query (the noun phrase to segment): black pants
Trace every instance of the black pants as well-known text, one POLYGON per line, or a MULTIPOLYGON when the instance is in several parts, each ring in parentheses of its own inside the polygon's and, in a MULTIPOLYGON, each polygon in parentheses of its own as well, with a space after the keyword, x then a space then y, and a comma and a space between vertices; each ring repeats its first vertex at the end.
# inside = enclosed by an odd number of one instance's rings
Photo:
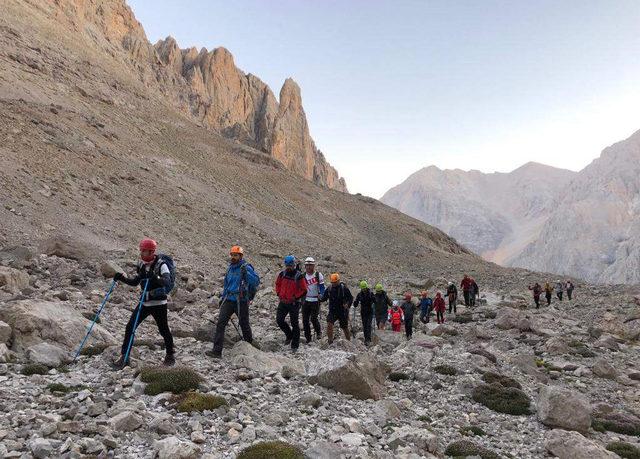
POLYGON ((469 291, 463 291, 465 306, 469 306, 471 301, 471 292, 469 291))
POLYGON ((549 291, 549 293, 546 293, 545 295, 547 303, 547 305, 550 305, 551 303, 552 295, 549 291))
POLYGON ((534 296, 534 301, 536 305, 536 309, 538 309, 540 305, 540 297, 538 296, 534 296))
POLYGON ((557 297, 561 302, 563 298, 563 293, 564 292, 560 291, 556 293, 557 295, 557 297))
MULTIPOLYGON (((167 354, 174 354, 174 349, 173 338, 168 325, 168 314, 167 305, 162 305, 160 306, 154 306, 142 307, 136 328, 150 315, 153 316, 159 331, 164 340, 167 354)), ((134 324, 138 310, 142 306, 138 305, 132 313, 125 330, 125 334, 121 350, 122 355, 126 354, 131 336, 134 331, 134 324)))
POLYGON ((406 318, 405 316, 405 333, 407 338, 411 338, 413 333, 413 318, 406 318))
POLYGON ((307 343, 311 342, 312 335, 311 334, 311 325, 313 325, 314 332, 318 338, 321 336, 321 326, 319 321, 320 305, 319 301, 313 302, 305 301, 302 306, 302 317, 304 333, 307 343))
POLYGON ((374 315, 372 310, 371 312, 367 313, 366 312, 361 314, 365 344, 371 342, 372 334, 372 322, 374 315))
POLYGON ((276 321, 281 330, 285 333, 287 340, 291 339, 291 348, 296 350, 299 346, 300 337, 299 314, 300 307, 299 303, 293 303, 289 304, 280 302, 277 309, 276 321), (287 315, 289 315, 291 325, 289 326, 285 320, 287 315))
POLYGON ((437 318, 438 323, 443 322, 444 322, 445 318, 444 315, 444 311, 437 310, 436 312, 437 318))
MULTIPOLYGON (((457 298, 455 299, 449 299, 449 308, 448 312, 452 314, 452 310, 455 313, 457 313, 456 306, 457 302, 457 298)), ((465 296, 465 304, 467 304, 467 300, 465 296)))
POLYGON ((572 300, 572 290, 568 290, 566 291, 567 293, 568 300, 572 300))
POLYGON ((243 336, 243 340, 249 343, 252 343, 252 332, 249 321, 249 307, 247 301, 240 301, 238 305, 238 301, 225 300, 220 307, 214 340, 213 352, 217 353, 221 353, 223 349, 225 330, 229 321, 234 314, 238 315, 238 309, 240 315, 238 318, 240 328, 243 336))

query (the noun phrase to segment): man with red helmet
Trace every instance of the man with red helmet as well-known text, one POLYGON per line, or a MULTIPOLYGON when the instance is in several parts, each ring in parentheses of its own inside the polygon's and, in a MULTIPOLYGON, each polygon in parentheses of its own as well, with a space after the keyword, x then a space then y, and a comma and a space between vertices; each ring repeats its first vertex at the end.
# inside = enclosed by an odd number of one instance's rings
POLYGON ((153 316, 159 331, 165 342, 166 354, 164 361, 164 365, 170 366, 175 364, 173 338, 168 323, 167 297, 173 286, 174 279, 172 275, 173 261, 170 257, 157 253, 157 242, 146 237, 139 243, 140 257, 141 261, 138 263, 135 278, 129 278, 122 273, 117 273, 113 276, 115 281, 120 281, 131 286, 146 286, 145 296, 132 313, 125 330, 125 334, 121 349, 121 357, 113 364, 117 368, 122 368, 128 364, 128 358, 125 362, 125 355, 129 346, 131 335, 135 332, 134 325, 136 329, 149 315, 153 316))

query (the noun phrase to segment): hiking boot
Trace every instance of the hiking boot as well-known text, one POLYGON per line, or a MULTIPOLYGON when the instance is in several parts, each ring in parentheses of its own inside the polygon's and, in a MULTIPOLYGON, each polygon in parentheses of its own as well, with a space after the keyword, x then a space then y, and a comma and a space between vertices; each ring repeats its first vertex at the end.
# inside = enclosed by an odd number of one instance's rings
POLYGON ((298 348, 292 348, 291 351, 292 354, 296 354, 298 352, 298 348))
POLYGON ((292 338, 287 338, 284 343, 285 346, 287 346, 291 344, 292 340, 292 338))
POLYGON ((210 351, 206 351, 205 354, 207 356, 214 359, 220 359, 222 358, 222 354, 223 353, 211 350, 210 351))
POLYGON ((316 340, 320 341, 322 337, 321 333, 316 333, 316 340))
POLYGON ((175 358, 173 354, 166 354, 163 364, 165 366, 171 366, 175 365, 175 358))
POLYGON ((125 363, 125 360, 124 355, 121 355, 119 359, 116 361, 112 363, 112 367, 116 370, 121 370, 130 363, 128 359, 125 363))
POLYGON ((259 344, 255 341, 254 340, 250 342, 247 342, 253 347, 258 350, 261 350, 261 348, 259 344))

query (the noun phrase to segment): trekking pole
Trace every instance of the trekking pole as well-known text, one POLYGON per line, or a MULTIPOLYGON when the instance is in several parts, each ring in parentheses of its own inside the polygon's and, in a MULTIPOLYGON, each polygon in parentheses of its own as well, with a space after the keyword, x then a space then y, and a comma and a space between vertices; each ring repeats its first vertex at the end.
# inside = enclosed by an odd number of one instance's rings
POLYGON ((108 300, 117 282, 118 281, 114 280, 113 281, 100 307, 88 329, 88 330, 77 351, 72 361, 75 362, 89 337, 92 330, 108 300))
POLYGON ((128 358, 133 344, 135 333, 137 326, 140 314, 149 282, 149 279, 146 279, 144 288, 138 305, 138 310, 134 322, 127 350, 123 362, 125 366, 128 362, 128 358))

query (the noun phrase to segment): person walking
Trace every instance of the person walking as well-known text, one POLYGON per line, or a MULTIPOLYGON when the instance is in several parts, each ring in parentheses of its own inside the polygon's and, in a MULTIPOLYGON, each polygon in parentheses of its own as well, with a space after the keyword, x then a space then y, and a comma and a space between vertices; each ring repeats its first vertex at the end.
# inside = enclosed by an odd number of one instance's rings
POLYGON ((563 292, 564 288, 563 283, 559 280, 557 280, 555 286, 556 295, 559 301, 563 301, 563 292))
POLYGON ((307 343, 310 343, 312 338, 311 325, 313 325, 315 336, 318 341, 321 337, 321 327, 319 319, 320 309, 320 304, 319 299, 323 294, 325 289, 324 276, 320 272, 316 270, 314 258, 308 256, 305 260, 305 278, 307 289, 307 293, 302 308, 302 317, 304 334, 307 343))
POLYGON ((475 307, 476 299, 479 295, 479 287, 474 278, 471 278, 470 300, 470 305, 471 307, 475 307))
POLYGON ((571 301, 574 288, 574 284, 569 280, 567 280, 565 287, 567 295, 568 300, 571 301))
POLYGON ((119 272, 114 275, 114 281, 120 281, 130 286, 136 286, 140 285, 144 292, 144 296, 133 311, 126 326, 119 359, 112 365, 117 369, 121 369, 129 364, 132 336, 139 325, 150 315, 154 318, 160 334, 164 340, 166 353, 163 365, 170 366, 175 364, 173 337, 168 324, 168 317, 167 300, 175 281, 175 266, 172 259, 166 255, 157 253, 157 243, 153 239, 145 238, 139 243, 140 261, 137 265, 135 277, 131 278, 119 272))
POLYGON ((231 247, 229 264, 225 275, 218 319, 214 338, 213 349, 204 353, 210 357, 218 359, 222 357, 222 353, 226 326, 234 314, 237 316, 243 340, 249 343, 253 343, 253 337, 249 319, 249 305, 260 283, 260 279, 253 266, 244 259, 244 249, 238 245, 231 247))
POLYGON ((545 296, 547 303, 548 306, 551 305, 552 298, 553 288, 549 282, 547 281, 544 288, 545 296))
POLYGON ((375 296, 370 290, 367 282, 363 280, 359 283, 360 291, 357 295, 353 304, 354 308, 361 306, 361 315, 364 337, 364 343, 367 347, 371 344, 372 334, 372 322, 374 315, 375 296))
POLYGON ((445 315, 446 307, 444 299, 442 297, 441 292, 437 291, 433 306, 436 312, 437 319, 437 323, 440 324, 445 322, 445 315))
POLYGON ((275 284, 275 290, 279 300, 276 316, 276 322, 279 327, 284 333, 286 338, 284 342, 285 346, 291 345, 292 352, 298 351, 300 336, 299 317, 299 313, 301 302, 305 297, 307 293, 307 284, 304 276, 296 267, 296 261, 294 255, 287 255, 284 259, 285 269, 278 274, 275 284), (290 324, 287 324, 286 319, 287 315, 289 316, 290 324))
POLYGON ((388 311, 392 304, 391 300, 384 289, 382 284, 378 283, 375 287, 375 311, 376 323, 378 330, 384 330, 388 317, 388 311))
POLYGON ((404 295, 404 301, 400 306, 403 312, 404 317, 405 331, 406 336, 407 340, 412 339, 413 329, 413 324, 416 307, 415 303, 412 300, 412 293, 408 290, 404 295))
POLYGON ((536 305, 536 309, 539 309, 540 303, 540 297, 542 293, 542 289, 538 282, 532 287, 533 286, 528 286, 529 290, 533 291, 533 295, 534 301, 536 305))
POLYGON ((428 291, 421 291, 420 308, 420 321, 424 324, 429 323, 433 304, 433 300, 428 295, 428 291))
POLYGON ((456 309, 457 301, 457 297, 458 293, 457 288, 453 282, 449 282, 448 285, 446 294, 447 294, 449 305, 449 313, 451 314, 452 312, 457 313, 457 307, 456 309))
POLYGON ((397 300, 393 300, 392 305, 388 312, 388 319, 391 325, 393 332, 401 332, 402 325, 404 321, 404 314, 403 310, 399 307, 399 303, 397 300))
POLYGON ((334 339, 334 325, 337 320, 346 338, 349 341, 351 337, 348 325, 349 308, 353 302, 353 297, 349 289, 344 283, 340 281, 340 276, 337 272, 330 275, 331 284, 325 291, 320 300, 322 302, 328 301, 329 305, 327 317, 327 333, 328 343, 331 344, 334 339))
POLYGON ((472 279, 466 274, 465 274, 461 282, 460 287, 462 288, 465 306, 470 306, 472 287, 472 279))

